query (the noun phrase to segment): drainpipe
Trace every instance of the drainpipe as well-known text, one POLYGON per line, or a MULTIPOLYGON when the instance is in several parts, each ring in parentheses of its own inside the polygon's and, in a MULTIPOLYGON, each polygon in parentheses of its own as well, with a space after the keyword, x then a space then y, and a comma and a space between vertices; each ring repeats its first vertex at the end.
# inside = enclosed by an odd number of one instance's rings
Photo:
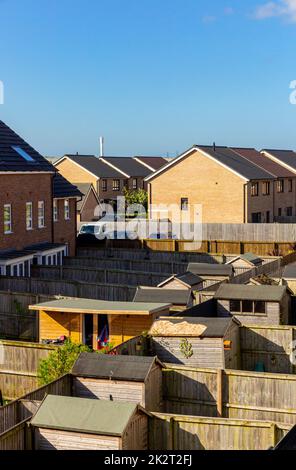
POLYGON ((243 215, 244 223, 247 223, 247 191, 248 183, 245 183, 244 186, 244 211, 243 215))
POLYGON ((276 179, 273 183, 273 223, 275 220, 275 199, 276 181, 277 181, 276 179))
POLYGON ((54 229, 53 212, 53 207, 54 189, 54 178, 57 173, 57 171, 56 170, 54 174, 51 178, 51 216, 50 214, 51 220, 51 243, 54 243, 54 229))

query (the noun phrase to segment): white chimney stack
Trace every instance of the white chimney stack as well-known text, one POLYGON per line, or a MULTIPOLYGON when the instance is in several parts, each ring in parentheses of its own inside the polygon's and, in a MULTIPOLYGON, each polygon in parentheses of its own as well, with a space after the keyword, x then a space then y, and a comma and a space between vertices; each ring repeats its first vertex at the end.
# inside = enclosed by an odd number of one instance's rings
POLYGON ((100 157, 104 157, 104 137, 101 136, 99 140, 100 144, 100 157))

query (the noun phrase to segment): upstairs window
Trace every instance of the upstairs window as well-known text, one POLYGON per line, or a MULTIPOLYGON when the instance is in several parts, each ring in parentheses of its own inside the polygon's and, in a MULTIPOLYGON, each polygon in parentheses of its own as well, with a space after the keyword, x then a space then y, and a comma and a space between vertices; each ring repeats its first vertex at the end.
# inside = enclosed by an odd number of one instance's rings
POLYGON ((113 191, 119 191, 120 189, 120 181, 119 179, 115 179, 114 178, 112 187, 113 191))
POLYGON ((138 185, 137 184, 137 179, 136 178, 132 180, 132 186, 133 190, 136 190, 138 185))
POLYGON ((64 218, 65 220, 69 220, 70 218, 70 210, 69 201, 70 200, 66 199, 64 201, 64 218))
POLYGON ((258 196, 259 192, 259 184, 257 183, 252 183, 251 186, 251 196, 258 196))
POLYGON ((184 211, 188 211, 188 207, 189 201, 188 203, 188 198, 181 198, 181 210, 184 211))
POLYGON ((4 234, 7 234, 12 233, 12 211, 11 204, 5 204, 4 207, 4 234))
POLYGON ((20 156, 28 162, 35 162, 35 160, 24 150, 21 147, 17 146, 12 146, 12 149, 16 151, 20 156))
POLYGON ((280 179, 282 180, 278 180, 277 183, 277 192, 279 193, 283 193, 284 191, 284 180, 280 179))
POLYGON ((263 182, 262 189, 262 194, 266 196, 266 195, 270 195, 270 182, 263 182))
POLYGON ((45 225, 45 208, 44 201, 38 201, 38 228, 43 228, 45 225))
POLYGON ((53 221, 56 222, 58 221, 58 202, 55 198, 53 201, 53 221))
POLYGON ((33 228, 33 209, 32 202, 27 202, 26 205, 26 229, 28 230, 32 230, 33 228))
POLYGON ((102 191, 105 192, 107 191, 107 181, 108 180, 104 179, 102 181, 102 191))
POLYGON ((288 191, 291 192, 293 191, 293 181, 294 180, 290 179, 288 181, 288 191))

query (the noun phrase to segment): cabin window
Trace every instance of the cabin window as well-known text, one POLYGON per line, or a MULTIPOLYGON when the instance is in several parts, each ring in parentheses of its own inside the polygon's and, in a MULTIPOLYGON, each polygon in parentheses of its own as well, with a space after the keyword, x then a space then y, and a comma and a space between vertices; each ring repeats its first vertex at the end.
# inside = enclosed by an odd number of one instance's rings
POLYGON ((263 301, 255 301, 254 304, 254 313, 262 314, 266 314, 266 303, 263 301))
POLYGON ((265 195, 270 195, 270 182, 263 182, 262 189, 262 194, 265 195))
POLYGON ((38 228, 44 228, 45 224, 45 206, 44 201, 38 201, 38 228))
POLYGON ((58 221, 58 202, 55 198, 53 201, 53 221, 56 222, 58 221))
POLYGON ((241 312, 241 308, 240 301, 238 300, 230 300, 230 311, 233 312, 241 312))
POLYGON ((4 234, 7 234, 12 233, 12 211, 11 204, 5 204, 4 207, 4 234))
POLYGON ((277 181, 277 192, 279 193, 283 193, 284 191, 284 180, 281 179, 277 181))
POLYGON ((70 210, 69 201, 70 200, 66 199, 64 201, 64 218, 65 220, 69 220, 70 218, 70 210))
POLYGON ((120 189, 120 181, 119 179, 115 179, 114 178, 112 187, 113 191, 119 191, 120 189))
POLYGON ((259 185, 257 181, 256 183, 252 183, 251 186, 251 196, 258 196, 259 192, 259 185))
POLYGON ((242 303, 242 313, 253 313, 253 302, 249 300, 243 300, 242 303))
POLYGON ((181 210, 184 211, 188 211, 188 198, 181 198, 181 210))
POLYGON ((32 202, 27 202, 26 205, 26 229, 28 230, 32 230, 33 226, 33 207, 32 202))
POLYGON ((108 180, 104 179, 102 181, 102 191, 105 192, 107 191, 107 181, 108 180))

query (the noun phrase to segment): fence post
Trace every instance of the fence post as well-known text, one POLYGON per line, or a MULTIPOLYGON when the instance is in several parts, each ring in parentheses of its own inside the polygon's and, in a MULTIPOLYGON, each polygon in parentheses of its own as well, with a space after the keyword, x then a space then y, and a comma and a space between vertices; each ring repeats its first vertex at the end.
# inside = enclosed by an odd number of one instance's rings
POLYGON ((169 420, 169 439, 168 446, 169 450, 174 450, 174 419, 172 416, 169 420))
POLYGON ((224 373, 223 369, 218 369, 217 372, 217 401, 216 399, 217 405, 217 412, 219 417, 223 417, 223 371, 224 373))
POLYGON ((270 439, 271 441, 270 446, 274 448, 277 443, 277 425, 275 423, 271 423, 270 428, 270 439))

